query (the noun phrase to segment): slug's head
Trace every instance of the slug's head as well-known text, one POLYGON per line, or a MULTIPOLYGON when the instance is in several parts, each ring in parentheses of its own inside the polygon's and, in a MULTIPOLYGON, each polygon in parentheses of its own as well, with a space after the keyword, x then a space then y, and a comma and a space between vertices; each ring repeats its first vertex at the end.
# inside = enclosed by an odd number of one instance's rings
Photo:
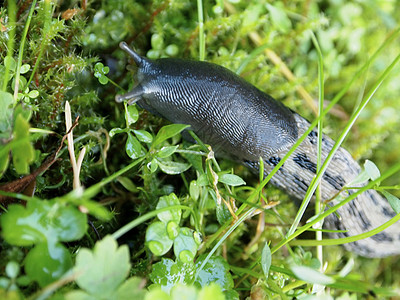
POLYGON ((144 57, 141 56, 128 46, 126 42, 121 42, 119 46, 122 49, 129 54, 129 55, 134 61, 138 68, 138 76, 139 84, 131 91, 123 95, 117 95, 115 98, 116 102, 121 102, 131 99, 128 104, 133 104, 139 100, 143 94, 143 89, 140 84, 146 76, 146 73, 150 73, 153 68, 154 63, 144 57))

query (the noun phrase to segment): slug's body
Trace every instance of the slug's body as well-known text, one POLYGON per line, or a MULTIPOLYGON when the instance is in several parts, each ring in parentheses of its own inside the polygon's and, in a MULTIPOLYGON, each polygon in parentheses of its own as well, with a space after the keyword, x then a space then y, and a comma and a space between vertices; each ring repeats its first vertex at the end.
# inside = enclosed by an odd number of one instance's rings
MULTIPOLYGON (((146 109, 175 123, 189 124, 194 132, 205 142, 211 145, 216 152, 221 152, 257 171, 260 157, 264 160, 266 174, 271 171, 296 141, 309 127, 309 123, 303 118, 227 69, 211 63, 173 59, 163 59, 152 61, 138 55, 122 42, 121 47, 131 55, 138 66, 138 85, 128 94, 117 97, 117 101, 132 99, 146 109)), ((375 191, 369 190, 337 211, 341 219, 332 214, 325 219, 326 226, 331 229, 348 230, 335 236, 343 237, 356 235, 373 229, 387 221, 394 216, 394 212, 386 200, 375 191)), ((316 171, 317 145, 317 133, 313 130, 273 177, 271 182, 297 199, 302 199, 316 171)), ((328 200, 335 196, 342 187, 356 177, 360 171, 360 167, 346 150, 339 148, 321 182, 322 200, 328 200)), ((400 227, 398 222, 384 231, 367 239, 348 244, 347 248, 364 256, 381 257, 400 253, 400 227)), ((328 136, 322 136, 322 160, 326 158, 334 143, 328 136)))

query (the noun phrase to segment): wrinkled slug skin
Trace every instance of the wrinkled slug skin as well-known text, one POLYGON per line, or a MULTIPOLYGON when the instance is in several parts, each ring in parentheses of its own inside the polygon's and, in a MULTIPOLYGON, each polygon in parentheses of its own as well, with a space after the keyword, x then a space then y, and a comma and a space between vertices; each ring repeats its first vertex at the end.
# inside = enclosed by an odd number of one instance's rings
MULTIPOLYGON (((309 123, 303 118, 227 69, 211 63, 178 59, 166 58, 153 61, 138 55, 125 44, 121 42, 121 48, 128 52, 138 67, 137 79, 138 83, 132 91, 125 95, 115 97, 118 102, 130 99, 149 111, 174 123, 189 124, 194 132, 206 143, 211 145, 214 151, 226 154, 257 172, 259 165, 259 157, 264 158, 266 174, 270 172, 295 142, 309 128, 309 123)), ((374 229, 392 218, 395 214, 385 198, 373 190, 368 190, 354 200, 339 209, 340 220, 333 213, 325 219, 324 227, 331 229, 347 230, 347 232, 334 234, 334 237, 344 237, 356 235, 374 229)), ((317 146, 317 132, 313 130, 273 177, 271 182, 295 198, 302 200, 316 170, 317 146)), ((321 192, 323 200, 331 199, 347 183, 354 179, 360 171, 359 165, 344 148, 340 148, 332 160, 321 182, 321 192)), ((400 224, 396 223, 384 231, 369 238, 344 245, 349 250, 366 257, 383 257, 400 253, 400 224)), ((334 143, 329 137, 324 135, 322 141, 322 160, 326 158, 334 143)))

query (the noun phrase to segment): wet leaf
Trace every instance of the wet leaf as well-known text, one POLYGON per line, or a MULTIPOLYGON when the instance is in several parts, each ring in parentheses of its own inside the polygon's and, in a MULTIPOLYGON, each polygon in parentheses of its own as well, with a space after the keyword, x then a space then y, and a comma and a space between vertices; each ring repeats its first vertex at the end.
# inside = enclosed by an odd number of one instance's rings
POLYGON ((137 139, 138 138, 134 137, 131 133, 128 133, 128 138, 126 144, 126 152, 127 154, 130 158, 135 159, 145 155, 145 154, 140 143, 137 139))
POLYGON ((10 205, 8 212, 2 215, 0 220, 3 230, 3 237, 9 244, 20 246, 29 246, 35 243, 50 241, 72 241, 80 238, 85 234, 87 227, 87 216, 79 211, 76 207, 72 206, 59 205, 53 201, 43 201, 32 199, 27 204, 26 208, 18 204, 10 205))
POLYGON ((170 239, 166 230, 167 224, 160 222, 155 222, 148 227, 146 231, 146 243, 152 253, 157 256, 161 256, 168 252, 171 248, 173 244, 173 240, 170 239))
POLYGON ((125 118, 129 126, 130 125, 136 123, 139 117, 138 111, 136 107, 136 105, 129 105, 127 106, 126 107, 125 114, 125 118))
POLYGON ((189 169, 191 165, 187 163, 176 162, 172 161, 164 160, 157 159, 157 161, 158 165, 163 172, 170 175, 176 175, 184 172, 189 169))
POLYGON ((181 227, 178 235, 174 241, 174 252, 177 259, 185 263, 188 263, 193 261, 197 252, 199 245, 198 241, 194 237, 194 230, 185 227, 181 227))
MULTIPOLYGON (((209 285, 214 282, 218 284, 222 289, 223 291, 233 289, 233 280, 232 276, 229 271, 229 265, 223 258, 218 256, 213 256, 215 257, 211 257, 200 272, 198 277, 196 281, 198 283, 203 287, 209 285)), ((200 267, 207 255, 208 254, 203 254, 197 259, 196 264, 196 268, 200 267)))
POLYGON ((172 288, 179 283, 186 284, 192 283, 191 282, 195 272, 194 264, 192 263, 175 262, 170 259, 162 258, 161 261, 153 265, 152 271, 149 276, 151 281, 155 284, 159 285, 165 292, 169 293, 172 288))
POLYGON ((158 151, 156 156, 162 158, 164 158, 172 155, 176 150, 179 146, 177 145, 175 146, 171 146, 163 147, 158 151))
POLYGON ((133 131, 138 139, 140 141, 146 143, 151 143, 153 139, 152 135, 148 132, 144 130, 133 130, 133 131))
MULTIPOLYGON (((170 221, 174 221, 175 223, 179 224, 180 220, 181 220, 182 210, 179 208, 175 208, 162 212, 158 213, 157 216, 162 222, 167 223, 170 221)), ((162 208, 176 205, 180 205, 180 201, 174 193, 169 194, 171 195, 159 197, 160 198, 156 207, 158 209, 162 208)))

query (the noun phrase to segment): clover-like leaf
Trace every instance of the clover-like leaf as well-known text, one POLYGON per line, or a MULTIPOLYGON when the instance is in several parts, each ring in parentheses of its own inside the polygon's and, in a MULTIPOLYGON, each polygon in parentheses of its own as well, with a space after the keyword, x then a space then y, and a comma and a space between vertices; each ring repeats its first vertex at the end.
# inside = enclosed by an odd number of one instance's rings
POLYGON ((197 252, 199 246, 198 239, 195 239, 194 232, 193 230, 185 227, 181 227, 178 235, 174 241, 174 252, 177 259, 185 263, 192 262, 194 259, 197 252))
POLYGON ((167 224, 160 222, 155 222, 148 227, 146 231, 146 243, 150 250, 154 255, 161 256, 163 255, 171 249, 173 242, 169 237, 167 230, 167 224))
MULTIPOLYGON (((157 216, 162 222, 166 223, 170 221, 174 221, 174 222, 179 224, 180 220, 181 220, 182 210, 179 208, 175 208, 162 212, 158 213, 157 216)), ((156 207, 158 209, 162 208, 176 205, 180 205, 180 201, 174 193, 169 194, 171 195, 159 197, 160 198, 156 207)))
POLYGON ((93 250, 84 248, 79 251, 76 260, 75 270, 78 275, 76 282, 80 288, 92 295, 102 299, 113 294, 118 288, 128 275, 130 268, 129 255, 129 251, 126 245, 119 247, 116 241, 111 236, 107 236, 102 240, 96 243, 93 250))

